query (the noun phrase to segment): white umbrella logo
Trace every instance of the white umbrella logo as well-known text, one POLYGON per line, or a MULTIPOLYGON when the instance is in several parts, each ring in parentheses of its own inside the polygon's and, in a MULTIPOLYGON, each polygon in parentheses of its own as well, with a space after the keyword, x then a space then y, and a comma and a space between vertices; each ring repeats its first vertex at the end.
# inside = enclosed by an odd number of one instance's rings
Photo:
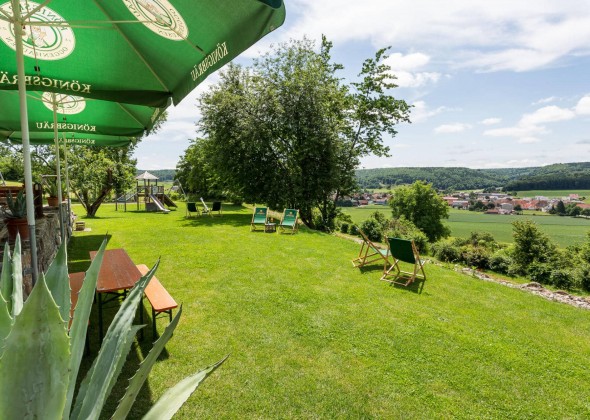
POLYGON ((59 94, 53 94, 48 92, 44 92, 42 96, 42 100, 44 104, 49 110, 53 111, 53 106, 54 100, 57 105, 56 112, 60 114, 71 115, 80 113, 84 110, 86 106, 86 102, 84 98, 78 96, 59 94), (55 95, 55 100, 53 99, 53 95, 55 95))
MULTIPOLYGON (((23 38, 23 52, 25 56, 32 58, 43 60, 57 60, 65 58, 73 52, 75 45, 75 38, 73 30, 66 23, 62 16, 47 7, 43 7, 32 14, 29 20, 32 24, 26 26, 23 38), (60 26, 51 26, 46 24, 49 23, 60 23, 60 26), (39 26, 34 24, 39 22, 39 26)), ((8 21, 0 20, 0 39, 7 45, 14 50, 16 50, 16 44, 14 32, 12 26, 8 21)), ((21 9, 25 14, 35 9, 41 5, 30 1, 25 2, 21 0, 21 9)), ((0 6, 1 9, 12 15, 12 7, 10 1, 0 6)))
POLYGON ((124 4, 135 17, 148 28, 158 35, 168 39, 177 41, 186 39, 188 36, 188 28, 185 21, 176 9, 166 0, 123 0, 124 4))

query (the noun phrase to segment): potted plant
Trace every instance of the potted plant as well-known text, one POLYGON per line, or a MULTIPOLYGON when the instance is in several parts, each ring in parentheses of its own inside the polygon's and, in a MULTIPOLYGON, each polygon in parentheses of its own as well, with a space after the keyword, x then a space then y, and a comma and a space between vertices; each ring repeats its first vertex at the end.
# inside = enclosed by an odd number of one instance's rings
POLYGON ((58 196, 58 185, 57 180, 51 179, 47 181, 47 189, 48 195, 47 202, 48 206, 53 207, 58 207, 60 200, 58 196))
POLYGON ((26 201, 24 193, 24 190, 20 190, 15 199, 10 192, 7 197, 7 201, 8 211, 5 211, 4 221, 7 227, 9 235, 9 241, 15 241, 18 232, 20 235, 22 240, 29 240, 29 230, 26 215, 26 201))

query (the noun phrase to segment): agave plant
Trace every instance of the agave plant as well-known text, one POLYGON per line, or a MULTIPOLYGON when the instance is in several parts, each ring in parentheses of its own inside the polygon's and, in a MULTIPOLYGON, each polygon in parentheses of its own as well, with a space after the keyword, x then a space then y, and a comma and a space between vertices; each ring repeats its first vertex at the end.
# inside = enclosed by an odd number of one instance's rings
MULTIPOLYGON (((139 281, 122 304, 107 332, 100 351, 79 387, 75 402, 73 398, 84 345, 94 292, 106 244, 106 239, 86 273, 69 331, 70 295, 65 245, 61 246, 55 259, 34 287, 27 300, 23 303, 21 249, 20 237, 17 237, 12 255, 7 243, 5 247, 0 282, 0 407, 5 418, 98 419, 108 396, 118 378, 137 331, 144 326, 131 325, 145 288, 157 269, 158 263, 139 281)), ((186 378, 170 389, 151 408, 144 418, 151 419, 169 419, 176 412, 207 376, 223 363, 224 359, 186 378)), ((133 377, 113 416, 116 420, 126 418, 148 374, 179 321, 182 310, 182 306, 176 316, 153 346, 133 377)))

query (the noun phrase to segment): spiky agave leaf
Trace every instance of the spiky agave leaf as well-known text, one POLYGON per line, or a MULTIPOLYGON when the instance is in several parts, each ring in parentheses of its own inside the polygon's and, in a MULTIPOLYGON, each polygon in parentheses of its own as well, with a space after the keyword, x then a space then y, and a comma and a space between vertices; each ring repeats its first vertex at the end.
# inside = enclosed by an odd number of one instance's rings
POLYGON ((164 347, 171 337, 179 321, 182 311, 182 304, 180 308, 170 324, 168 325, 163 333, 154 344, 147 356, 142 362, 134 376, 130 379, 128 387, 115 412, 112 417, 112 420, 122 419, 126 418, 138 394, 148 375, 164 347))
POLYGON ((83 355, 90 314, 99 273, 108 239, 105 237, 95 257, 86 273, 83 284, 78 296, 78 301, 75 310, 70 329, 70 345, 71 349, 70 370, 70 377, 66 403, 63 418, 69 418, 78 374, 81 361, 83 355))
POLYGON ((69 321, 71 303, 67 261, 66 244, 64 240, 60 246, 56 255, 56 256, 45 273, 47 285, 56 303, 60 309, 60 313, 66 325, 69 321))
POLYGON ((6 338, 4 351, 0 361, 0 407, 2 407, 2 417, 27 419, 44 418, 56 419, 61 417, 66 399, 66 392, 68 384, 69 346, 69 339, 58 308, 47 287, 43 276, 41 276, 19 314, 15 319, 13 327, 6 338))
POLYGON ((200 384, 203 381, 229 357, 229 355, 218 362, 211 366, 207 367, 199 372, 182 380, 172 388, 168 389, 143 418, 143 420, 162 420, 171 419, 172 417, 184 403, 192 394, 200 384))
POLYGON ((12 259, 12 277, 13 281, 12 290, 12 295, 10 299, 12 300, 12 318, 16 317, 22 309, 23 305, 23 298, 22 285, 23 283, 22 268, 21 245, 20 234, 17 234, 12 259))
POLYGON ((99 416, 108 395, 111 385, 116 379, 117 369, 120 358, 126 357, 123 351, 127 337, 127 333, 131 327, 137 307, 141 301, 145 288, 157 269, 158 262, 154 267, 138 281, 122 304, 111 324, 104 339, 98 355, 81 385, 71 417, 75 419, 95 419, 99 416))
POLYGON ((4 298, 7 301, 8 307, 9 314, 12 310, 12 304, 11 302, 13 285, 12 274, 12 263, 9 245, 8 240, 5 243, 3 258, 2 270, 0 274, 0 293, 4 298))
POLYGON ((12 284, 12 265, 8 241, 5 244, 3 259, 2 270, 0 274, 0 355, 2 354, 2 350, 4 346, 4 340, 8 334, 12 326, 13 319, 10 315, 11 310, 12 284))

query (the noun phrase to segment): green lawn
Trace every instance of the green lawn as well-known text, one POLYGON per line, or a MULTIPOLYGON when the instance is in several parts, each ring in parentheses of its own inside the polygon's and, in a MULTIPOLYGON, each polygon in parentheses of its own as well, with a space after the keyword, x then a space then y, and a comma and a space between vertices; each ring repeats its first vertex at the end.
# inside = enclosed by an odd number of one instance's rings
MULTIPOLYGON (((430 264, 426 266, 428 279, 422 288, 392 287, 378 280, 382 272, 379 264, 363 270, 353 269, 350 261, 358 252, 358 244, 337 237, 304 229, 294 236, 250 231, 251 209, 225 206, 223 216, 185 219, 183 202, 178 210, 166 215, 140 212, 115 212, 113 205, 102 205, 96 219, 84 219, 91 232, 76 232, 69 245, 70 271, 83 271, 89 266, 88 250, 96 249, 106 231, 110 237, 109 248, 124 247, 135 262, 151 265, 161 256, 157 277, 184 308, 180 324, 138 398, 132 418, 140 418, 147 405, 183 377, 230 354, 229 358, 186 403, 176 418, 520 418, 589 418, 590 408, 587 392, 590 376, 586 357, 590 352, 590 312, 548 301, 521 291, 486 282, 430 264)), ((128 365, 133 366, 146 355, 152 333, 146 329, 147 340, 134 347, 128 365)), ((94 313, 90 328, 92 353, 96 354, 97 321, 94 313)), ((117 383, 106 416, 123 393, 125 383, 117 383)), ((160 320, 158 328, 161 332, 167 320, 160 320)))
MULTIPOLYGON (((572 244, 585 242, 587 238, 586 234, 590 229, 590 219, 555 216, 540 212, 528 212, 524 215, 492 215, 462 210, 451 209, 449 218, 446 222, 451 229, 451 235, 455 237, 468 237, 472 231, 480 231, 492 233, 496 240, 503 242, 512 242, 512 222, 516 220, 524 220, 528 219, 534 221, 539 227, 544 232, 560 246, 565 247, 572 244)), ((381 206, 373 205, 359 208, 353 207, 342 208, 343 212, 350 215, 356 224, 360 224, 374 212, 379 210, 391 218, 391 212, 387 206, 381 206)))

